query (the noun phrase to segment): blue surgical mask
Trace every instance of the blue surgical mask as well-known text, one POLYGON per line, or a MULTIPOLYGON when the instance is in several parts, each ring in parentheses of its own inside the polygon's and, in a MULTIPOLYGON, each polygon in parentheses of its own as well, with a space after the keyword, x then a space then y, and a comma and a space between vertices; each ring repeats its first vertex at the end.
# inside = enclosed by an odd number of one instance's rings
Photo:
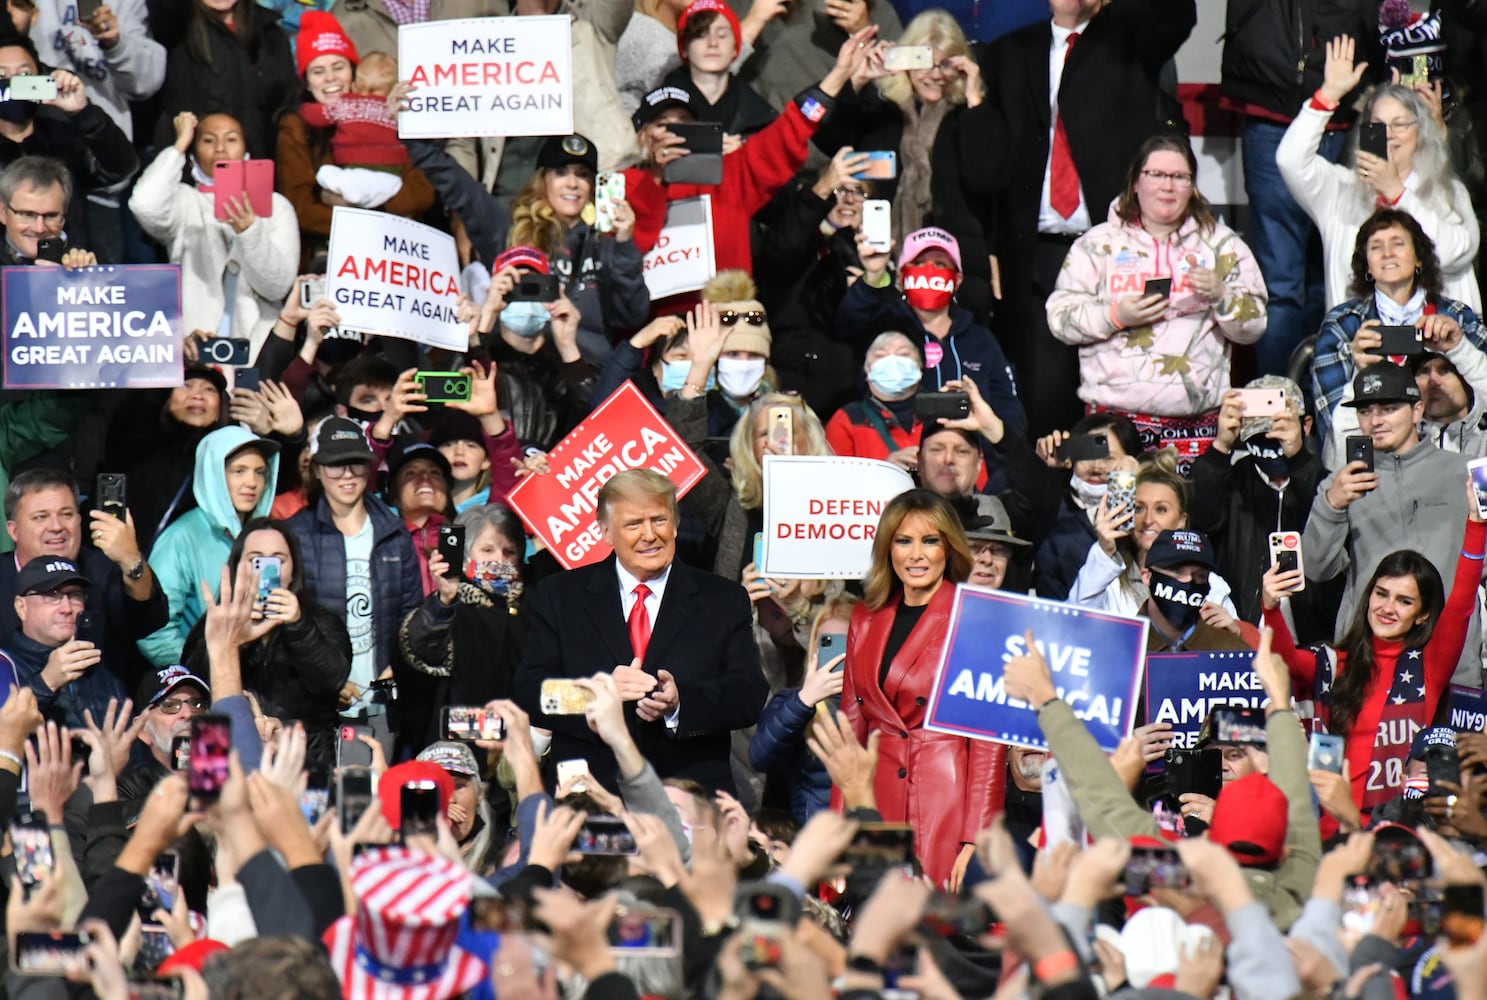
POLYGON ((500 324, 518 337, 534 338, 547 327, 551 317, 545 305, 537 301, 516 301, 505 306, 500 315, 500 324))
MULTIPOLYGON (((682 389, 691 370, 692 364, 690 360, 667 361, 663 360, 660 387, 663 392, 676 392, 682 389)), ((714 373, 709 373, 705 389, 710 390, 716 387, 716 379, 714 373)))
POLYGON ((899 355, 889 355, 880 358, 872 363, 867 372, 868 381, 884 395, 895 396, 903 393, 920 382, 922 373, 917 363, 912 359, 899 355))

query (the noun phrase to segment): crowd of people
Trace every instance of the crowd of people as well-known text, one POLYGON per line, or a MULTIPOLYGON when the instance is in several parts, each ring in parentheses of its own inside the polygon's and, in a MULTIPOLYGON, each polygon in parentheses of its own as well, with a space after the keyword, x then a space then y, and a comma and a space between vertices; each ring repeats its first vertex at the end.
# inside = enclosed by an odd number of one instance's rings
POLYGON ((462 0, 10 0, 0 28, 0 265, 77 271, 135 263, 179 266, 183 371, 178 387, 0 392, 0 548, 0 869, 7 887, 4 996, 22 998, 729 998, 1487 998, 1487 757, 1482 586, 1487 545, 1487 337, 1479 313, 1487 51, 1470 3, 1236 1, 1228 6, 1220 90, 1239 128, 1246 204, 1228 220, 1206 198, 1172 61, 1197 22, 1196 0, 1053 0, 993 39, 979 5, 926 6, 909 0, 462 0), (1037 716, 1038 745, 1008 745, 930 727, 960 587, 1145 621, 1148 653, 1225 653, 1250 708, 1217 707, 1193 741, 1139 697, 1113 754, 1080 719, 1034 635, 984 657, 1004 696, 1037 716), (398 28, 433 20, 539 15, 571 21, 573 133, 401 140, 397 129, 419 92, 398 65, 398 28), (338 207, 386 212, 451 233, 459 254, 463 351, 341 326, 327 254, 338 207), (569 570, 507 499, 526 480, 554 475, 551 451, 628 383, 703 466, 684 492, 658 470, 613 471, 589 498, 607 557, 569 570), (876 459, 915 483, 884 504, 862 578, 770 578, 760 563, 769 455, 876 459), (654 295, 649 265, 675 203, 708 200, 713 275, 691 291, 654 295), (274 192, 219 192, 271 167, 274 192), (688 148, 713 126, 722 151, 688 148))

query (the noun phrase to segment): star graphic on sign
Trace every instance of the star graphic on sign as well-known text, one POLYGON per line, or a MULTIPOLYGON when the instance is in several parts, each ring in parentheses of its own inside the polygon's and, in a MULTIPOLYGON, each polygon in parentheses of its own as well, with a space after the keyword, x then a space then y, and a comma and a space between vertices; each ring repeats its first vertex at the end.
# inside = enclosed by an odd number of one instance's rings
POLYGON ((1404 683, 1409 683, 1412 679, 1412 674, 1408 671, 1406 671, 1400 675, 1399 680, 1404 683))
POLYGON ((1418 696, 1424 699, 1426 692, 1426 688, 1422 686, 1418 688, 1418 696))
POLYGON ((1404 704, 1406 699, 1402 696, 1396 696, 1393 700, 1394 705, 1400 705, 1404 704))
POLYGON ((1409 659, 1421 659, 1422 651, 1418 649, 1415 649, 1408 652, 1407 657, 1409 659))
POLYGON ((1321 686, 1321 692, 1326 693, 1330 691, 1331 686, 1329 682, 1324 681, 1321 686))

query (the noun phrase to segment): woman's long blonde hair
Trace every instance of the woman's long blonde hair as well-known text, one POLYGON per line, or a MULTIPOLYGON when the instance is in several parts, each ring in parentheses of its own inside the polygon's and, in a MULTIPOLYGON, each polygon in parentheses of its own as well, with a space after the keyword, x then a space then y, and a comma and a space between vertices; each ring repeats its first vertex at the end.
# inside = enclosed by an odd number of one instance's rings
POLYGON ((754 454, 752 437, 754 424, 759 413, 773 406, 789 406, 794 412, 794 421, 806 431, 806 454, 820 456, 831 455, 832 451, 826 441, 823 426, 816 415, 799 397, 780 393, 769 393, 755 399, 740 416, 730 437, 730 456, 732 463, 732 485, 741 506, 747 510, 758 509, 763 503, 762 469, 754 454))
POLYGON ((546 197, 546 178, 550 169, 544 167, 537 170, 527 184, 512 200, 512 222, 506 246, 530 246, 539 249, 550 258, 561 249, 566 231, 546 197))
POLYGON ((891 553, 893 538, 906 518, 912 514, 921 514, 940 535, 946 551, 944 582, 953 584, 967 580, 973 561, 959 516, 944 497, 926 490, 916 488, 901 493, 891 501, 883 511, 873 541, 871 567, 863 580, 864 604, 873 612, 882 609, 904 587, 893 568, 891 553))
MULTIPOLYGON (((962 29, 952 16, 942 9, 932 8, 920 13, 909 22, 897 42, 899 46, 926 45, 940 49, 946 59, 956 56, 970 56, 969 48, 962 29)), ((877 86, 882 97, 889 102, 902 106, 910 104, 915 98, 908 71, 903 71, 878 79, 877 86)), ((964 80, 958 74, 946 85, 944 100, 953 106, 966 104, 964 80)))

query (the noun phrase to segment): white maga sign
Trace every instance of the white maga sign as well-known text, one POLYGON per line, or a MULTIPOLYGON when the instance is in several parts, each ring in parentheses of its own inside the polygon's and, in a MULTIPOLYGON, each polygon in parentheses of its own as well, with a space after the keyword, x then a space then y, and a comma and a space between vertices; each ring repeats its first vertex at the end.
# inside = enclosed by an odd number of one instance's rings
POLYGON ((405 138, 562 135, 573 132, 573 79, 570 17, 564 16, 510 16, 438 21, 399 26, 398 75, 413 85, 406 110, 398 115, 399 136, 405 138))
POLYGON ((457 320, 459 261, 453 237, 432 227, 382 212, 336 207, 333 212, 327 269, 327 295, 335 304, 343 327, 417 342, 462 353, 468 347, 468 327, 457 320))
POLYGON ((907 472, 886 462, 855 457, 766 455, 764 459, 764 524, 763 575, 782 578, 858 579, 870 569, 873 538, 883 510, 889 501, 915 484, 907 472))

